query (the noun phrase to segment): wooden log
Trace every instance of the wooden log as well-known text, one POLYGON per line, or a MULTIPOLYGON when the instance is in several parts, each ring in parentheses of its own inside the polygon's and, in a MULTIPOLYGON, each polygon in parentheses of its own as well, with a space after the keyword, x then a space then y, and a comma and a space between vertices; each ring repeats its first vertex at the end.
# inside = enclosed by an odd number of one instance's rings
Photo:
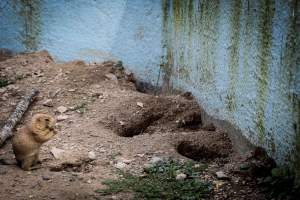
POLYGON ((0 133, 0 148, 6 140, 12 136, 13 136, 13 131, 14 127, 18 124, 24 114, 27 110, 30 105, 34 100, 35 98, 39 93, 39 91, 38 90, 34 90, 29 93, 29 94, 24 96, 22 100, 19 102, 14 111, 9 117, 5 123, 0 133))

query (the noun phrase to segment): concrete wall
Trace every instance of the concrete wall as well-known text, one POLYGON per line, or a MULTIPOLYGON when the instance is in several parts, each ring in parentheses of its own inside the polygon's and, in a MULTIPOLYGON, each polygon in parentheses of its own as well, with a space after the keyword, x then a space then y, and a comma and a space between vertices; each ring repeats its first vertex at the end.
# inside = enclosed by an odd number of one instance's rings
POLYGON ((203 106, 211 114, 219 118, 228 120, 233 124, 240 128, 243 133, 252 143, 266 147, 271 155, 280 163, 290 160, 295 150, 296 142, 300 142, 296 137, 299 133, 300 63, 299 39, 300 27, 300 3, 296 0, 291 1, 279 0, 263 0, 259 1, 239 0, 232 1, 210 0, 195 1, 165 0, 163 4, 164 15, 163 22, 163 37, 165 57, 165 76, 170 76, 170 85, 192 91, 196 95, 203 106))
POLYGON ((120 59, 142 79, 155 84, 158 80, 166 88, 170 87, 181 88, 193 92, 209 114, 217 118, 228 120, 242 131, 243 135, 256 145, 264 146, 275 159, 282 164, 300 154, 299 115, 300 77, 299 26, 300 2, 296 0, 259 0, 255 1, 245 0, 185 0, 107 0, 103 1, 89 0, 54 0, 50 1, 26 0, 1 0, 0 5, 0 48, 7 48, 17 51, 46 49, 59 60, 83 59, 87 61, 101 61, 107 59, 120 59))

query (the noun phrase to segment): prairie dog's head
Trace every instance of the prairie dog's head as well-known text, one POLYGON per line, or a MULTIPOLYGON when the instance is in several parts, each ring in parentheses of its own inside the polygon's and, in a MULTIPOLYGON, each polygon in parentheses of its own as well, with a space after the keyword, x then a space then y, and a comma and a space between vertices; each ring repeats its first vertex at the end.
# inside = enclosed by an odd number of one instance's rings
POLYGON ((32 119, 29 126, 32 131, 33 132, 37 134, 42 133, 46 131, 52 131, 54 132, 55 125, 56 121, 55 121, 54 117, 51 116, 47 114, 35 114, 32 119))

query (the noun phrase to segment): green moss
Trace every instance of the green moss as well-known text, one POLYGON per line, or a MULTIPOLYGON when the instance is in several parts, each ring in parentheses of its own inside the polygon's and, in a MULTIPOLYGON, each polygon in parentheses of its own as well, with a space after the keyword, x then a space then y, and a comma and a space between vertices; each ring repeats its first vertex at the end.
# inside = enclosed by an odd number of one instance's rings
POLYGON ((186 2, 185 1, 177 0, 173 0, 172 9, 173 16, 172 16, 174 20, 173 22, 174 24, 174 28, 175 32, 176 30, 180 30, 182 28, 183 16, 183 6, 184 6, 186 2))
POLYGON ((229 85, 226 104, 226 108, 231 112, 235 110, 236 108, 236 104, 235 100, 236 96, 235 91, 237 80, 238 74, 239 60, 240 38, 241 25, 240 25, 242 10, 242 1, 240 0, 235 0, 237 1, 233 1, 232 10, 232 15, 230 19, 231 28, 230 33, 230 46, 231 44, 229 51, 229 85))
POLYGON ((22 19, 23 23, 23 30, 21 33, 21 39, 26 49, 26 51, 34 51, 38 49, 39 41, 40 43, 41 22, 41 5, 42 1, 40 0, 21 0, 16 2, 18 6, 19 4, 20 8, 19 14, 22 19))
POLYGON ((216 57, 215 55, 218 37, 218 33, 217 29, 219 21, 219 15, 220 5, 219 0, 207 0, 198 2, 193 0, 183 1, 179 0, 169 1, 163 1, 164 22, 163 38, 164 36, 164 45, 166 49, 166 62, 164 65, 164 71, 170 72, 169 75, 176 75, 176 77, 183 80, 188 83, 190 82, 192 77, 203 82, 214 83, 214 78, 216 62, 215 64, 216 57), (200 41, 200 55, 195 55, 195 50, 193 42, 197 40, 200 41), (195 63, 196 62, 199 75, 195 76, 191 74, 191 68, 195 63), (172 62, 167 58, 172 56, 172 62))
POLYGON ((295 161, 294 167, 295 165, 296 179, 296 184, 300 186, 300 99, 298 98, 295 102, 294 106, 295 110, 295 120, 297 124, 296 123, 295 130, 295 148, 296 150, 294 154, 295 158, 294 157, 295 161))
POLYGON ((300 4, 299 0, 293 0, 289 2, 289 20, 287 30, 288 30, 286 40, 284 47, 282 66, 284 67, 282 70, 283 74, 282 75, 283 79, 281 85, 287 85, 288 87, 286 91, 283 91, 282 95, 290 105, 290 112, 293 116, 293 121, 295 137, 295 150, 294 154, 296 177, 296 182, 300 187, 300 102, 299 95, 292 92, 291 88, 295 88, 296 84, 296 76, 300 69, 299 67, 300 63, 300 51, 299 53, 300 45, 300 29, 299 25, 300 21, 299 17, 300 11, 300 4))
POLYGON ((143 177, 136 176, 127 173, 121 172, 122 178, 118 180, 107 180, 103 182, 109 188, 95 191, 104 196, 122 192, 134 192, 134 199, 170 199, 174 200, 187 199, 192 200, 201 199, 205 199, 209 196, 211 189, 211 183, 195 178, 198 177, 207 166, 195 167, 194 162, 180 163, 179 162, 170 160, 161 164, 151 167, 146 170, 147 174, 143 177), (183 180, 176 180, 176 175, 179 171, 187 175, 190 178, 183 180))
POLYGON ((173 67, 173 55, 171 39, 170 32, 170 21, 169 23, 170 15, 170 1, 168 0, 164 0, 162 1, 163 15, 163 40, 162 42, 164 47, 166 56, 162 58, 162 62, 160 66, 163 73, 163 85, 162 87, 163 93, 168 93, 170 89, 170 81, 172 73, 173 67))
POLYGON ((213 83, 214 87, 214 78, 216 63, 215 64, 216 58, 215 54, 216 50, 217 42, 219 35, 217 27, 218 27, 220 14, 220 0, 204 0, 199 2, 200 11, 199 9, 200 14, 195 24, 196 24, 197 31, 199 35, 200 47, 201 48, 199 58, 197 58, 199 63, 199 78, 200 82, 213 83))
POLYGON ((255 15, 254 10, 254 6, 253 8, 254 3, 253 1, 247 0, 247 6, 245 10, 245 29, 244 36, 245 40, 243 56, 243 79, 245 84, 247 84, 249 81, 249 62, 251 59, 251 51, 253 39, 254 31, 254 17, 255 15))
MULTIPOLYGON (((188 0, 187 7, 187 13, 186 22, 188 26, 188 41, 186 42, 188 46, 188 50, 187 61, 186 65, 188 66, 192 66, 194 61, 193 54, 194 52, 193 43, 195 23, 195 7, 194 0, 188 0)), ((191 80, 190 71, 188 71, 189 74, 185 77, 187 80, 191 80)))
POLYGON ((190 51, 189 54, 191 54, 191 49, 187 48, 186 45, 190 45, 190 41, 185 39, 187 38, 191 38, 192 31, 191 30, 192 18, 190 18, 195 13, 191 13, 190 10, 191 8, 193 11, 193 3, 192 1, 188 1, 174 0, 172 6, 172 17, 171 15, 172 23, 172 29, 174 36, 177 40, 172 42, 176 43, 176 48, 172 49, 174 50, 174 55, 176 55, 176 66, 174 66, 176 69, 177 76, 178 78, 183 80, 188 81, 190 80, 189 71, 189 65, 191 57, 189 56, 186 57, 185 54, 186 51, 190 51), (189 37, 184 37, 187 36, 189 37), (183 72, 185 73, 180 73, 183 72))
POLYGON ((257 94, 257 113, 256 111, 257 119, 257 124, 256 122, 257 127, 258 135, 260 141, 262 144, 265 137, 265 110, 267 101, 268 93, 269 68, 269 66, 271 59, 272 34, 272 26, 275 9, 275 4, 274 0, 262 0, 259 10, 259 44, 260 42, 259 49, 259 53, 257 73, 258 73, 257 85, 258 89, 257 94))
POLYGON ((189 38, 189 42, 191 42, 192 35, 194 28, 194 24, 195 26, 194 21, 195 12, 194 7, 194 0, 188 0, 188 15, 187 22, 189 26, 189 30, 188 32, 189 38))

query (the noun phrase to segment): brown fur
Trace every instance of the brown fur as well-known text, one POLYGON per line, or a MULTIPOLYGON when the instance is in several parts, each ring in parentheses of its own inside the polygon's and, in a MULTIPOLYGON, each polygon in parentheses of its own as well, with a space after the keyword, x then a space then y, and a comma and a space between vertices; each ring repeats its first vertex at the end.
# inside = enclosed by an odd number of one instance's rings
POLYGON ((39 152, 41 145, 51 139, 57 133, 54 129, 55 124, 55 120, 52 116, 45 114, 35 114, 30 122, 22 127, 18 131, 12 139, 12 144, 14 153, 17 161, 20 166, 23 170, 31 170, 32 166, 36 165, 39 161, 39 152))

